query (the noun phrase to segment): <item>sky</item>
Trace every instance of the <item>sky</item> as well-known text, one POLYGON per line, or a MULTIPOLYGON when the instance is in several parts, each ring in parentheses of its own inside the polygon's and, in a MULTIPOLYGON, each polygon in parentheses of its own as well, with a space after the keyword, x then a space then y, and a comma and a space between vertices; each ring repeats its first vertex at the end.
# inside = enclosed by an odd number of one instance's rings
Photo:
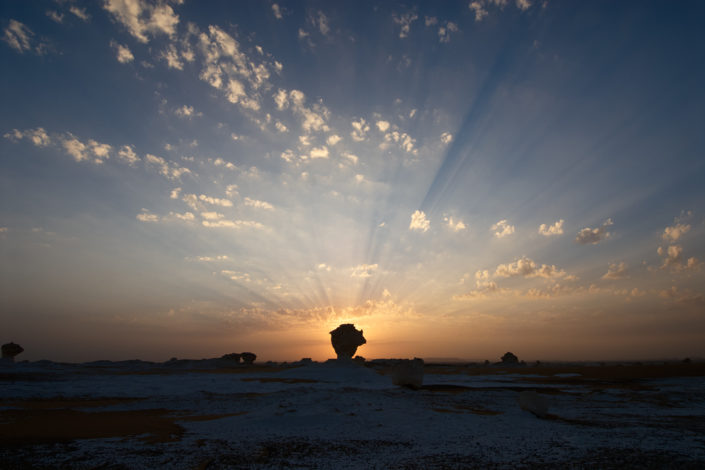
POLYGON ((13 1, 0 4, 0 277, 0 342, 19 342, 26 350, 18 359, 71 361, 216 357, 229 352, 253 351, 261 361, 334 358, 329 332, 341 323, 355 323, 368 340, 357 352, 368 358, 393 357, 459 358, 496 361, 508 350, 525 360, 590 360, 704 357, 705 348, 705 3, 696 1, 569 2, 528 0, 483 0, 455 2, 106 0, 13 1))

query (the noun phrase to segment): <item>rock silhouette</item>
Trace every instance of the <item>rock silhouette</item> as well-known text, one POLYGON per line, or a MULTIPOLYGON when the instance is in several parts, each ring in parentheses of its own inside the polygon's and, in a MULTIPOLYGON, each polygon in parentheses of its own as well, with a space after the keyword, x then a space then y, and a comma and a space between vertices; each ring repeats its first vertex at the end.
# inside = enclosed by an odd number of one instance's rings
POLYGON ((507 352, 501 357, 502 364, 518 364, 518 357, 512 353, 511 352, 507 352))
POLYGON ((25 350, 20 345, 13 342, 2 344, 1 348, 2 354, 2 358, 11 362, 14 362, 14 357, 18 355, 25 350))
POLYGON ((334 330, 330 332, 332 345, 337 355, 338 359, 352 359, 358 347, 366 343, 362 330, 357 330, 354 326, 354 324, 342 324, 334 330))
POLYGON ((257 356, 253 353, 249 352, 244 352, 240 354, 241 360, 242 358, 243 363, 248 364, 252 364, 255 360, 257 356))
POLYGON ((222 356, 221 359, 232 361, 236 363, 240 363, 241 357, 243 355, 236 353, 230 353, 222 356))

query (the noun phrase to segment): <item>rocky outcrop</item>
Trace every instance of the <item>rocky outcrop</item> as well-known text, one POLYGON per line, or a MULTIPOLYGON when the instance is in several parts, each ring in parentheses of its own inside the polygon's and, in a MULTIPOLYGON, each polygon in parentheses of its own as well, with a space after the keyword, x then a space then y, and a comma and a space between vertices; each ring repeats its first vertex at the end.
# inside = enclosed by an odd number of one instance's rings
POLYGON ((1 345, 1 349, 2 355, 2 359, 10 362, 14 362, 14 358, 25 350, 20 345, 12 342, 1 345))
POLYGON ((252 364, 255 360, 257 356, 253 353, 249 352, 244 352, 240 354, 241 360, 242 358, 243 363, 248 364, 252 364))
POLYGON ((230 353, 222 356, 221 355, 221 359, 232 361, 236 363, 240 363, 241 358, 242 354, 234 353, 230 353))
POLYGON ((354 324, 342 324, 334 330, 330 332, 332 345, 337 355, 338 359, 352 359, 358 347, 366 343, 362 330, 357 330, 354 326, 354 324))
POLYGON ((421 387, 423 383, 424 367, 424 361, 419 358, 415 358, 412 360, 402 360, 393 365, 391 369, 392 384, 417 389, 421 387))
POLYGON ((518 357, 512 353, 511 352, 507 352, 502 356, 501 360, 503 365, 511 364, 514 365, 514 364, 518 364, 518 357))
POLYGON ((528 411, 540 418, 545 418, 548 416, 549 402, 545 396, 539 394, 534 391, 523 391, 519 393, 518 399, 519 405, 522 410, 528 411))

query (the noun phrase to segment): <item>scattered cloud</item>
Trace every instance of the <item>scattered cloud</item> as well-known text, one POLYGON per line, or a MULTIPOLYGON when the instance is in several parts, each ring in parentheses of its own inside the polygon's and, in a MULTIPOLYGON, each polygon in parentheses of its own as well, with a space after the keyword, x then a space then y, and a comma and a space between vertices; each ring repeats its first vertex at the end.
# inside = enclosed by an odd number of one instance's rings
POLYGON ((90 16, 87 12, 85 8, 81 8, 75 5, 72 5, 69 9, 70 12, 77 17, 82 20, 86 22, 90 21, 90 16))
POLYGON ((70 133, 62 138, 62 145, 65 151, 78 162, 85 161, 93 159, 94 163, 100 164, 109 158, 109 153, 111 149, 111 146, 107 144, 103 144, 91 139, 86 143, 82 142, 70 133))
POLYGON ((488 11, 484 7, 482 1, 473 1, 469 3, 469 8, 474 11, 475 15, 475 21, 481 21, 488 15, 488 11))
POLYGON ((236 170, 237 166, 231 162, 226 161, 223 159, 219 157, 214 160, 213 163, 216 166, 223 166, 228 169, 231 170, 236 170))
POLYGON ((607 231, 607 228, 613 224, 612 218, 608 218, 600 227, 594 228, 584 228, 580 230, 576 237, 575 241, 580 244, 596 244, 605 239, 611 236, 611 233, 607 231))
POLYGON ((38 147, 48 147, 52 142, 50 137, 42 127, 38 127, 38 128, 21 131, 14 129, 10 132, 3 134, 5 138, 16 142, 23 139, 27 139, 34 145, 38 147))
POLYGON ((629 278, 627 265, 623 262, 618 263, 611 263, 608 268, 608 271, 600 279, 607 280, 615 280, 629 278))
POLYGON ((34 38, 35 34, 27 26, 20 22, 13 19, 11 19, 8 26, 4 30, 2 40, 19 53, 32 52, 41 55, 45 53, 47 48, 46 44, 42 42, 37 42, 34 38))
POLYGON ((323 146, 320 147, 311 149, 310 154, 310 158, 313 159, 322 158, 326 159, 329 157, 329 153, 327 147, 323 146))
POLYGON ((456 23, 448 21, 445 26, 440 26, 438 30, 439 41, 442 43, 446 43, 450 42, 451 36, 452 33, 456 33, 460 30, 456 23))
POLYGON ((565 220, 561 219, 550 225, 545 224, 541 224, 538 229, 538 233, 547 237, 552 236, 561 235, 564 233, 563 228, 564 221, 565 220))
POLYGON ((450 216, 446 216, 445 218, 444 216, 444 221, 447 225, 452 231, 457 232, 464 230, 467 228, 465 224, 460 220, 455 220, 450 216))
POLYGON ((670 242, 675 242, 691 229, 691 226, 688 224, 682 224, 677 222, 672 226, 666 227, 662 236, 663 240, 670 242))
POLYGON ((233 205, 232 201, 225 199, 212 197, 202 194, 197 198, 203 202, 211 205, 215 205, 223 207, 232 207, 233 205))
POLYGON ((260 223, 255 221, 237 220, 219 220, 215 221, 203 220, 201 224, 205 227, 214 228, 225 228, 244 229, 248 228, 255 229, 264 229, 264 225, 260 223))
POLYGON ((127 163, 128 165, 133 166, 141 160, 136 154, 132 147, 128 145, 123 145, 118 152, 118 158, 127 163))
POLYGON ((393 14, 392 18, 396 24, 400 25, 400 29, 399 38, 405 38, 409 35, 410 31, 411 25, 414 21, 418 19, 418 14, 411 12, 409 12, 401 15, 393 14))
POLYGON ((539 277, 548 279, 566 276, 566 272, 558 268, 554 265, 549 265, 543 264, 539 265, 529 258, 524 256, 512 263, 504 264, 499 264, 496 269, 494 275, 502 278, 515 277, 519 276, 529 278, 539 277))
POLYGON ((157 215, 152 213, 146 209, 142 207, 141 213, 137 214, 136 218, 141 221, 144 222, 157 222, 161 219, 157 215))
POLYGON ((659 291, 658 295, 662 298, 683 304, 705 304, 705 297, 702 293, 694 292, 688 289, 681 289, 673 286, 669 289, 664 289, 659 291))
POLYGON ((351 268, 351 277, 356 278, 367 278, 371 277, 378 268, 378 264, 361 264, 351 268))
POLYGON ((153 37, 159 34, 164 34, 170 37, 174 36, 176 32, 176 27, 179 22, 179 16, 175 14, 171 6, 163 2, 155 2, 144 0, 106 0, 103 4, 104 8, 110 13, 117 22, 127 29, 130 34, 139 41, 143 43, 149 42, 149 36, 153 37))
POLYGON ((695 270, 699 269, 702 263, 696 257, 691 257, 684 261, 682 245, 669 245, 666 250, 660 246, 657 249, 657 254, 664 258, 661 269, 669 269, 672 271, 678 271, 695 270))
POLYGON ((418 154, 417 150, 415 147, 416 140, 406 133, 397 131, 393 131, 385 134, 385 142, 390 142, 398 143, 402 149, 409 153, 418 154))
POLYGON ((150 154, 145 155, 145 161, 149 164, 157 167, 160 174, 171 180, 175 180, 180 179, 181 176, 185 174, 190 174, 191 172, 188 168, 182 167, 172 162, 167 162, 164 158, 150 154))
POLYGON ((58 23, 62 23, 64 18, 63 14, 57 11, 53 10, 46 11, 46 15, 55 22, 58 23))
POLYGON ((343 139, 338 135, 336 134, 333 134, 329 136, 326 141, 329 146, 334 146, 343 139))
POLYGON ((440 139, 443 144, 448 144, 453 140, 453 136, 452 134, 448 132, 444 132, 443 134, 442 132, 440 139))
POLYGON ((269 210, 274 210, 274 206, 267 202, 259 200, 248 198, 250 197, 245 197, 244 202, 245 205, 251 207, 258 209, 269 210))
POLYGON ((504 219, 499 221, 491 226, 491 231, 494 231, 494 235, 498 238, 502 238, 512 234, 515 232, 515 226, 509 224, 507 220, 508 219, 504 219))
POLYGON ((182 118, 187 118, 189 119, 193 117, 202 117, 204 113, 195 111, 193 106, 183 105, 174 111, 175 115, 182 118))
POLYGON ((280 20, 283 19, 282 9, 281 8, 277 3, 273 3, 271 7, 273 13, 276 19, 280 20))
POLYGON ((342 155, 342 156, 350 161, 353 165, 357 165, 357 164, 359 160, 358 156, 348 152, 344 152, 342 155))
POLYGON ((376 126, 380 132, 385 133, 390 127, 390 123, 387 121, 381 120, 376 122, 376 126))
POLYGON ((357 121, 353 120, 351 123, 353 130, 351 133, 351 137, 354 141, 359 142, 366 140, 366 135, 370 128, 369 124, 367 124, 364 118, 361 118, 357 121))
POLYGON ((125 64, 133 61, 134 57, 131 51, 127 46, 120 44, 115 41, 111 41, 110 45, 115 51, 118 62, 125 64))
POLYGON ((411 215, 411 219, 409 229, 418 231, 425 232, 430 228, 430 221, 426 218, 426 214, 423 211, 417 210, 411 215))

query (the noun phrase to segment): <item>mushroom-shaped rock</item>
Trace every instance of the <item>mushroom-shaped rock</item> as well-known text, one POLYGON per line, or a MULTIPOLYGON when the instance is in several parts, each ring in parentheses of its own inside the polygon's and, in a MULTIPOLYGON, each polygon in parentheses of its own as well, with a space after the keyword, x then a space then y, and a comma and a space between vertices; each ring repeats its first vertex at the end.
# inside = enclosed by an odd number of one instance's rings
POLYGON ((548 399, 544 396, 539 394, 534 391, 523 391, 519 393, 518 400, 521 409, 528 411, 540 418, 546 418, 548 415, 549 404, 548 399))
POLYGON ((14 362, 14 357, 23 352, 25 350, 20 345, 13 342, 12 342, 1 345, 2 358, 11 362, 14 362))
POLYGON ((235 362, 235 363, 239 363, 241 359, 241 354, 235 353, 230 353, 222 356, 221 359, 222 359, 235 362))
POLYGON ((352 359, 358 347, 366 343, 362 330, 357 330, 354 326, 354 324, 342 324, 334 330, 330 332, 332 345, 337 355, 338 359, 352 359))
POLYGON ((518 362, 518 357, 512 353, 511 352, 507 352, 501 357, 502 364, 517 364, 518 362))
POLYGON ((423 383, 424 365, 423 359, 415 358, 412 360, 404 359, 395 364, 391 369, 391 373, 393 384, 417 389, 421 387, 423 383))
POLYGON ((248 364, 252 364, 255 360, 257 356, 253 353, 249 352, 244 352, 240 354, 241 360, 242 358, 243 363, 248 364))

